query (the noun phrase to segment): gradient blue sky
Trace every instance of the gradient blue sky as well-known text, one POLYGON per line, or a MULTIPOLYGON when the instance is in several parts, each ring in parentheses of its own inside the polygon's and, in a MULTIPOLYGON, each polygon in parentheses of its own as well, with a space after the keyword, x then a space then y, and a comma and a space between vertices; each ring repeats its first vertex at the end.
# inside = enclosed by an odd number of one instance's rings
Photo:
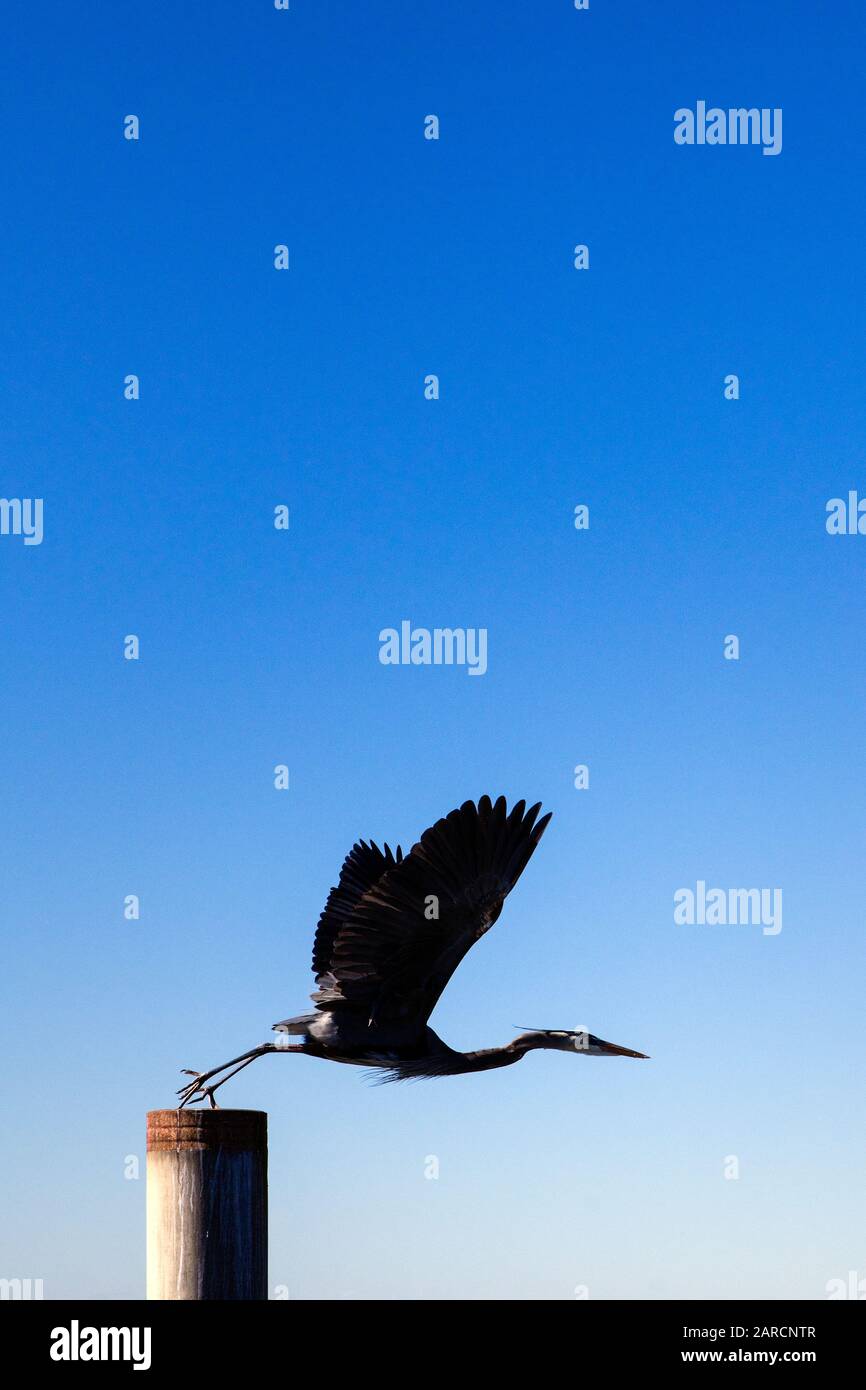
POLYGON ((585 1284, 593 1297, 824 1297, 827 1280, 866 1273, 863 1091, 865 538, 826 535, 826 499, 865 487, 862 8, 851 3, 609 4, 326 2, 72 6, 54 0, 7 16, 1 81, 4 164, 0 495, 45 498, 44 544, 2 536, 3 1213, 0 1276, 44 1278, 45 1296, 140 1297, 144 1286, 144 1182, 123 1179, 125 1156, 144 1155, 144 1111, 172 1103, 180 1066, 208 1067, 264 1039, 273 1020, 305 1009, 314 923, 347 849, 359 835, 409 844, 436 817, 481 792, 542 800, 555 818, 496 928, 462 965, 432 1021, 454 1047, 506 1042, 520 1025, 588 1028, 653 1055, 647 1064, 540 1054, 499 1073, 406 1087, 371 1088, 362 1072, 288 1056, 263 1059, 224 1090, 225 1103, 270 1111, 272 1284, 307 1297, 571 1298, 585 1284), (676 147, 672 113, 695 102, 784 108, 784 152, 676 147), (489 672, 382 667, 377 633, 401 621, 489 629, 489 672), (674 926, 673 892, 698 881, 784 889, 784 928, 674 926), (722 660, 724 634, 740 635, 740 663, 722 660), (141 636, 141 661, 122 660, 124 634, 141 636), (590 245, 591 271, 572 269, 574 243, 590 245), (590 764, 590 791, 572 789, 574 764, 590 764), (273 530, 273 506, 291 506, 291 531, 273 530), (290 245, 291 271, 273 270, 275 243, 290 245), (128 372, 141 375, 141 401, 122 399, 128 372), (573 530, 576 503, 591 505, 591 530, 573 530), (121 138, 126 113, 141 118, 140 142, 121 138), (426 113, 441 118, 439 143, 421 138, 426 113), (123 920, 127 893, 141 895, 141 921, 123 920), (726 373, 740 374, 741 400, 722 398, 726 373), (441 376, 441 400, 422 398, 428 372, 441 376), (274 791, 272 768, 285 762, 291 790, 274 791), (739 1156, 740 1180, 723 1179, 725 1156, 739 1156))

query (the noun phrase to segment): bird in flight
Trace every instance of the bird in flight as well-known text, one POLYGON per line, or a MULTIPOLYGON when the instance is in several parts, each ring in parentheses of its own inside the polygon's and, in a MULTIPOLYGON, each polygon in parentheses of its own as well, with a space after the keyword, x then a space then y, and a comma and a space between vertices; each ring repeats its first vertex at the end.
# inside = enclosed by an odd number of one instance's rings
POLYGON ((457 966, 475 942, 498 920, 504 901, 528 863, 550 819, 550 812, 539 819, 540 802, 527 811, 523 800, 507 812, 505 799, 482 796, 476 804, 469 800, 429 828, 407 854, 360 841, 351 850, 320 917, 314 943, 312 965, 316 980, 315 1011, 273 1025, 279 1037, 206 1072, 183 1071, 194 1078, 180 1089, 181 1106, 207 1099, 215 1109, 214 1091, 257 1058, 271 1052, 291 1052, 379 1070, 382 1080, 406 1080, 472 1073, 514 1064, 533 1049, 552 1049, 589 1055, 645 1058, 645 1054, 612 1044, 585 1031, 529 1030, 503 1046, 463 1053, 450 1048, 429 1026, 428 1019, 457 966))

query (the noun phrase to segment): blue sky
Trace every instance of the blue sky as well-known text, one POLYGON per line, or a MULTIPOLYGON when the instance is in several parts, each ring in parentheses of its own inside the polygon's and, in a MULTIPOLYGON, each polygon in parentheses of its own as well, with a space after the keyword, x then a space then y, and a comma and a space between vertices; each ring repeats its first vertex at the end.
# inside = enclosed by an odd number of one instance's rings
POLYGON ((123 1178, 127 1155, 144 1156, 144 1111, 171 1104, 181 1066, 209 1067, 265 1038, 271 1021, 305 1009, 314 924, 345 853, 358 836, 408 844, 440 814, 485 792, 542 801, 554 820, 497 926, 462 964, 432 1020, 453 1047, 504 1043, 519 1026, 582 1027, 653 1055, 646 1065, 538 1053, 506 1071, 408 1087, 371 1088, 362 1072, 289 1056, 263 1059, 221 1092, 225 1103, 270 1111, 272 1284, 297 1297, 517 1298, 824 1297, 827 1280, 865 1273, 862 1015, 866 755, 862 735, 865 538, 826 535, 826 501, 865 487, 861 11, 852 4, 609 5, 328 3, 128 7, 50 3, 11 14, 5 36, 0 495, 44 498, 44 543, 0 536, 4 1115, 2 1277, 43 1277, 46 1296, 140 1297, 144 1286, 144 1181, 123 1178), (380 665, 377 634, 407 618, 417 625, 487 628, 488 672, 380 665), (697 103, 784 109, 784 150, 675 146, 673 113, 697 103), (697 883, 783 888, 784 930, 674 925, 673 892, 697 883), (574 244, 590 246, 590 270, 572 268, 574 244), (273 269, 275 244, 290 246, 290 271, 273 269), (123 399, 126 374, 140 375, 141 400, 123 399), (141 640, 139 662, 122 659, 127 633, 141 640), (573 529, 576 504, 590 505, 590 530, 573 529), (275 764, 290 767, 290 790, 273 789, 275 764), (590 789, 573 789, 575 764, 590 766, 590 789), (440 400, 423 399, 426 374, 440 376, 440 400), (729 633, 740 636, 740 661, 722 659, 729 633), (139 142, 122 138, 128 113, 142 122, 139 142), (287 533, 271 524, 278 503, 292 510, 287 533), (740 376, 740 400, 723 398, 726 374, 740 376), (427 113, 441 120, 439 141, 422 138, 427 113), (141 920, 124 920, 124 896, 135 893, 141 920))

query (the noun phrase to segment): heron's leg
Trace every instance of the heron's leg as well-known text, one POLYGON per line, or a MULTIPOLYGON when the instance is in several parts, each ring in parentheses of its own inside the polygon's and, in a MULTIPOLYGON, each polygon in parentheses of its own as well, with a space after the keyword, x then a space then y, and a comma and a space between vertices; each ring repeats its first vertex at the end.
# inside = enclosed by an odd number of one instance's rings
POLYGON ((199 1090, 199 1084, 240 1062, 247 1059, 252 1060, 271 1048, 273 1044, 263 1044, 204 1073, 197 1073, 191 1069, 182 1069, 184 1073, 192 1076, 194 1080, 180 1089, 177 1094, 187 1099, 199 1090))
POLYGON ((258 1057, 270 1052, 293 1051, 303 1051, 303 1047, 282 1047, 273 1043, 265 1043, 204 1073, 196 1073, 189 1069, 183 1069, 185 1073, 193 1076, 193 1080, 180 1089, 177 1093, 181 1098, 179 1109, 198 1099, 209 1099, 212 1108, 217 1108, 213 1098, 213 1091, 258 1057), (207 1087, 203 1084, 223 1072, 227 1073, 214 1086, 207 1087))
MULTIPOLYGON (((214 1092, 240 1071, 251 1064, 256 1058, 255 1054, 241 1062, 221 1077, 215 1084, 201 1088, 202 1099, 207 1098, 213 1110, 219 1108, 213 1098, 214 1092)), ((290 1047, 284 1048, 272 1046, 272 1050, 282 1051, 304 1052, 303 1047, 290 1047)))

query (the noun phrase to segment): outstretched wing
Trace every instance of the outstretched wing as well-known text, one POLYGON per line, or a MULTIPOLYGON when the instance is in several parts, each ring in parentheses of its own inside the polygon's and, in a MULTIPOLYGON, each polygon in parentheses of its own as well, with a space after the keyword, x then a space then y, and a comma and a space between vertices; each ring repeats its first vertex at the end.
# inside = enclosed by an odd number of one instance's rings
POLYGON ((504 901, 527 864, 549 820, 549 813, 536 821, 541 803, 526 811, 522 800, 508 814, 503 796, 494 805, 486 795, 476 804, 469 801, 427 830, 404 858, 387 866, 374 882, 331 906, 340 888, 333 891, 317 934, 314 964, 319 988, 312 997, 320 1011, 349 1011, 372 1024, 423 1028, 442 991, 464 955, 498 918, 504 901))
POLYGON ((343 863, 338 884, 332 888, 318 922, 313 948, 312 969, 318 980, 328 970, 337 934, 365 893, 376 884, 387 870, 402 862, 403 856, 399 845, 393 854, 387 843, 381 851, 376 844, 360 841, 353 846, 343 863))

